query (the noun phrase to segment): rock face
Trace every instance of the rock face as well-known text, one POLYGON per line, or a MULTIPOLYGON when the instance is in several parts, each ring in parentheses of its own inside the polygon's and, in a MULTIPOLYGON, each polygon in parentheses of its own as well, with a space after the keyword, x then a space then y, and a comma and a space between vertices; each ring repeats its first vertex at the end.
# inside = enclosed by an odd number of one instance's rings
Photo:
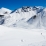
POLYGON ((28 27, 26 28, 30 27, 29 28, 33 27, 31 28, 41 27, 39 28, 44 27, 46 28, 46 8, 39 6, 29 7, 31 6, 24 6, 21 8, 17 9, 13 10, 13 11, 5 8, 1 8, 0 11, 0 25, 2 25, 12 27, 28 27))
POLYGON ((31 9, 31 7, 27 6, 23 7, 22 7, 21 11, 24 12, 29 12, 31 9))
POLYGON ((4 24, 4 15, 0 15, 0 25, 4 24))

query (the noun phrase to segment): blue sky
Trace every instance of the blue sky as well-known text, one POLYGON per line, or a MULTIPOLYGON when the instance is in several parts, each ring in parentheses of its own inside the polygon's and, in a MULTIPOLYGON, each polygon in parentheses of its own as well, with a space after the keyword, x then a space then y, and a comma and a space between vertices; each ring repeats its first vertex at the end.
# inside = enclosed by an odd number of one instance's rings
POLYGON ((0 0, 0 8, 3 7, 9 8, 9 9, 13 10, 19 8, 23 6, 42 6, 46 7, 46 0, 0 0))

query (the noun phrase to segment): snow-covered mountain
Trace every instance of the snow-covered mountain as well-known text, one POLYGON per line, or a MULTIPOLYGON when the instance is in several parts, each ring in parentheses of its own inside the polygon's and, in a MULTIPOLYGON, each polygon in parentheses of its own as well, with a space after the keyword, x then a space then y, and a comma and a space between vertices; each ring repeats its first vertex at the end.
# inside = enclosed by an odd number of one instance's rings
POLYGON ((18 9, 12 10, 10 10, 6 8, 1 8, 0 11, 0 25, 1 25, 12 27, 18 27, 31 28, 46 28, 46 8, 45 7, 37 6, 32 7, 28 6, 23 6, 23 7, 18 9))
POLYGON ((46 30, 45 30, 46 29, 46 8, 39 6, 30 7, 30 6, 24 6, 24 7, 17 9, 17 10, 15 9, 15 10, 10 10, 6 8, 2 8, 0 9, 0 46, 46 46, 46 30), (19 28, 19 27, 23 27, 23 28, 19 28), (40 28, 40 29, 37 29, 37 28, 40 28), (8 26, 7 28, 6 26, 8 26), (9 27, 11 27, 10 29, 9 27), (25 28, 27 28, 26 30, 25 28), (35 30, 34 28, 36 28, 35 30), (32 29, 33 28, 33 29, 32 29), (42 28, 42 29, 41 28, 42 28), (43 29, 44 28, 44 29, 43 29))

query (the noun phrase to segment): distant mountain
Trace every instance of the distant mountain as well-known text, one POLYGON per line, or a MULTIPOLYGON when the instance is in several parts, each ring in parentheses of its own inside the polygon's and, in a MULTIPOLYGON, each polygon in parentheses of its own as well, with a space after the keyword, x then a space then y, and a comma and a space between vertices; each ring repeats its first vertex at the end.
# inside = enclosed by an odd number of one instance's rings
POLYGON ((2 7, 0 10, 0 14, 3 13, 1 14, 6 14, 11 13, 12 10, 10 10, 6 8, 2 7))
POLYGON ((41 6, 36 6, 32 7, 28 6, 23 6, 23 7, 18 9, 12 10, 10 10, 6 8, 1 8, 0 11, 0 25, 2 25, 12 27, 18 27, 31 28, 42 28, 46 27, 46 8, 41 6))

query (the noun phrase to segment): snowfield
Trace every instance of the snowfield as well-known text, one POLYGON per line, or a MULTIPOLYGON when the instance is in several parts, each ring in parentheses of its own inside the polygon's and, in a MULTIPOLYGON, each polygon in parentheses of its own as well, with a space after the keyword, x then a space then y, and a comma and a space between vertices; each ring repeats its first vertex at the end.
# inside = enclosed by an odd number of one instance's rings
POLYGON ((17 28, 13 28, 5 27, 0 25, 0 46, 46 46, 46 30, 42 29, 29 29, 17 28))
POLYGON ((0 46, 46 46, 46 8, 45 7, 37 6, 32 7, 28 6, 26 6, 21 8, 20 8, 16 10, 12 10, 2 7, 0 10, 0 46))

